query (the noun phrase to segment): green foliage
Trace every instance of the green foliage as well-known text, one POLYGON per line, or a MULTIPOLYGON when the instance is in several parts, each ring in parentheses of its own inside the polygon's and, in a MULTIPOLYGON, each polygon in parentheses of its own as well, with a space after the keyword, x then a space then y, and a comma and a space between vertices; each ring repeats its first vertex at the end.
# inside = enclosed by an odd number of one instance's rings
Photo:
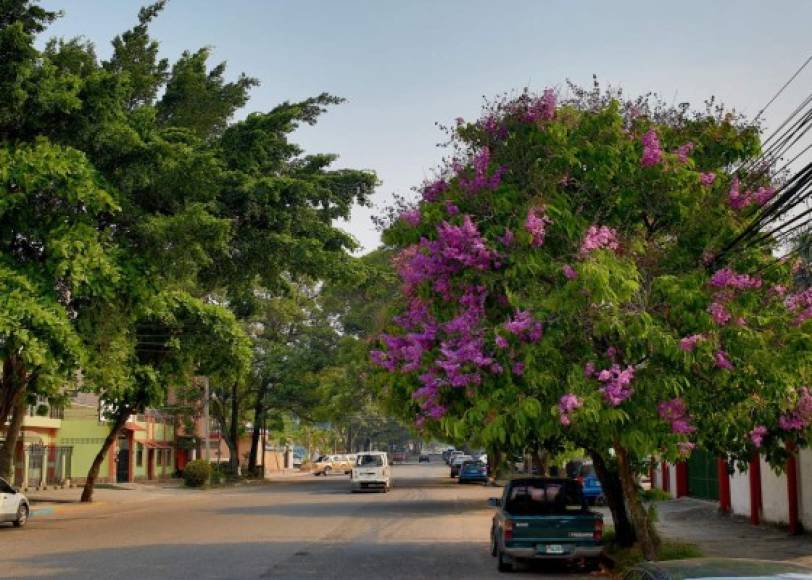
MULTIPOLYGON (((632 460, 654 454, 673 460, 684 455, 692 444, 739 460, 751 456, 755 448, 748 434, 758 424, 770 432, 762 449, 770 463, 780 467, 786 459, 785 437, 805 445, 808 433, 782 431, 777 419, 793 405, 797 387, 807 383, 810 374, 809 323, 797 327, 785 304, 768 288, 791 283, 788 265, 774 265, 771 244, 744 249, 715 264, 711 259, 750 222, 758 206, 734 209, 727 198, 734 176, 750 191, 769 184, 769 175, 748 172, 748 161, 760 154, 758 129, 721 110, 695 114, 642 100, 622 103, 616 95, 575 91, 575 98, 559 105, 550 119, 529 120, 524 113, 531 96, 494 103, 477 122, 463 123, 450 130, 458 162, 440 171, 446 190, 416 204, 420 221, 395 219, 383 235, 401 268, 409 269, 413 253, 421 253, 443 264, 393 304, 401 315, 408 300, 422 300, 439 331, 430 345, 422 347, 419 363, 406 370, 376 374, 392 406, 405 418, 418 418, 427 433, 461 442, 475 437, 502 450, 558 444, 561 437, 577 446, 605 452, 613 446, 628 449, 632 460), (419 241, 442 242, 442 223, 460 227, 467 216, 476 227, 485 248, 499 255, 494 266, 447 264, 419 241), (460 388, 448 387, 450 373, 441 367, 447 345, 466 333, 482 341, 481 353, 499 364, 496 371, 468 363, 460 373, 477 373, 477 381, 460 388), (633 393, 614 405, 604 395, 601 380, 583 373, 588 362, 600 369, 634 367, 633 393), (482 312, 463 333, 444 332, 442 327, 466 312, 460 301, 465 289, 477 286, 488 292, 482 312), (709 283, 715 270, 726 266, 739 273, 760 274, 763 283, 758 289, 721 293, 709 283), (527 311, 545 327, 539 342, 516 340, 505 331, 504 322, 518 311, 527 311), (412 396, 431 369, 444 383, 434 401, 446 415, 438 421, 425 420, 425 395, 412 396), (674 432, 658 411, 659 403, 682 398, 695 431, 674 432), (620 247, 582 252, 581 245, 590 226, 605 226, 617 234, 620 247), (471 192, 468 184, 487 146, 486 176, 505 168, 498 185, 471 192), (641 163, 643 135, 654 130, 661 146, 660 161, 648 167, 641 163), (526 221, 533 210, 548 219, 543 244, 532 245, 526 221), (733 316, 729 324, 716 323, 708 310, 715 300, 723 301, 733 316), (580 405, 562 425, 559 403, 564 395, 576 396, 580 405), (733 360, 734 370, 720 368, 714 356, 722 350, 733 360), (692 351, 680 348, 680 339, 694 335, 703 335, 692 351), (683 161, 676 150, 687 142, 694 146, 683 161), (447 275, 447 296, 432 285, 447 275), (497 335, 511 339, 509 349, 495 346, 497 335), (700 175, 714 172, 714 183, 702 184, 700 175), (509 246, 501 240, 508 229, 516 236, 509 246), (524 373, 509 372, 514 363, 524 364, 524 373), (565 265, 574 269, 575 277, 563 275, 565 265)), ((384 332, 403 338, 426 327, 406 328, 391 319, 384 332)))
MULTIPOLYGON (((209 65, 209 49, 184 52, 173 64, 161 57, 148 28, 166 4, 161 0, 139 10, 137 25, 114 38, 110 60, 100 61, 91 43, 79 38, 46 41, 40 51, 35 39, 57 15, 27 0, 8 0, 0 10, 0 187, 6 193, 0 203, 0 267, 7 290, 0 300, 0 360, 19 350, 31 387, 57 397, 81 369, 82 388, 95 391, 113 413, 133 412, 165 402, 171 385, 197 390, 194 375, 208 375, 215 393, 236 393, 243 408, 248 406, 252 351, 242 322, 256 313, 258 281, 266 293, 283 290, 292 279, 349 278, 354 262, 346 253, 356 242, 332 223, 348 216, 354 203, 365 203, 377 180, 372 172, 332 168, 336 155, 306 155, 289 137, 300 123, 314 124, 322 113, 342 100, 326 94, 249 115, 245 120, 233 122, 234 113, 247 104, 255 80, 243 74, 228 83, 224 64, 209 65)), ((0 391, 0 411, 5 411, 14 395, 6 376, 0 391)))
POLYGON ((184 469, 183 474, 184 482, 187 487, 202 487, 208 485, 211 479, 212 473, 212 468, 208 461, 202 460, 195 460, 187 463, 184 469))

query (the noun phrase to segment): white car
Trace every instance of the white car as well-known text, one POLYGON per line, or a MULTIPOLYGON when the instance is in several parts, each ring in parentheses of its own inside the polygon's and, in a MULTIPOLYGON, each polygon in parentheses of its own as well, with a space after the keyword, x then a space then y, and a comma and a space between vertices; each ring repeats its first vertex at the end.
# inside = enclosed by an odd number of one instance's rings
POLYGON ((355 466, 352 470, 351 479, 351 488, 352 492, 367 490, 379 490, 387 493, 391 487, 391 472, 388 460, 388 455, 384 452, 373 452, 366 452, 358 453, 355 466))
POLYGON ((12 486, 4 479, 0 478, 0 522, 11 522, 16 527, 21 527, 25 525, 28 519, 30 512, 30 505, 28 499, 21 493, 12 486))

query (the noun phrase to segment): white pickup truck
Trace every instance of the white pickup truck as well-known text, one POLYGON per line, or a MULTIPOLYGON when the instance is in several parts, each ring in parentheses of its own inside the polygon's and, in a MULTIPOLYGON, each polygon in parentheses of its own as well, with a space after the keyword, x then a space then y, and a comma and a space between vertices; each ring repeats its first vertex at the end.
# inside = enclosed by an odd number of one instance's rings
POLYGON ((372 490, 379 490, 387 493, 391 487, 391 473, 387 453, 373 451, 358 453, 356 463, 352 470, 351 479, 351 488, 352 492, 372 490))

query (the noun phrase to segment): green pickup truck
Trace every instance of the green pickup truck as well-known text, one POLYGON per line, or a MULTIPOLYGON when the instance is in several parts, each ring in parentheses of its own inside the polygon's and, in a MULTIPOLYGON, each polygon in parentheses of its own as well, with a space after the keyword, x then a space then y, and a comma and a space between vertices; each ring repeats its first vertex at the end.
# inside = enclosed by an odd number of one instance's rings
POLYGON ((603 516, 588 509, 579 483, 575 480, 547 478, 526 478, 513 480, 507 483, 501 498, 491 498, 488 503, 496 508, 491 533, 491 552, 498 560, 499 572, 513 571, 514 565, 525 560, 584 560, 587 564, 595 566, 602 553, 603 516))

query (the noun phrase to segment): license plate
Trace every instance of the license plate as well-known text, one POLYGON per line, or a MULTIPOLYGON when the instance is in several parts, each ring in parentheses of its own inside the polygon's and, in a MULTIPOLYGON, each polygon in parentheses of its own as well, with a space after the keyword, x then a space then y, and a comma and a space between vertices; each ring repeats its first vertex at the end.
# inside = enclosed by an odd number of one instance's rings
POLYGON ((564 545, 550 544, 545 546, 545 552, 548 554, 564 554, 564 545))

